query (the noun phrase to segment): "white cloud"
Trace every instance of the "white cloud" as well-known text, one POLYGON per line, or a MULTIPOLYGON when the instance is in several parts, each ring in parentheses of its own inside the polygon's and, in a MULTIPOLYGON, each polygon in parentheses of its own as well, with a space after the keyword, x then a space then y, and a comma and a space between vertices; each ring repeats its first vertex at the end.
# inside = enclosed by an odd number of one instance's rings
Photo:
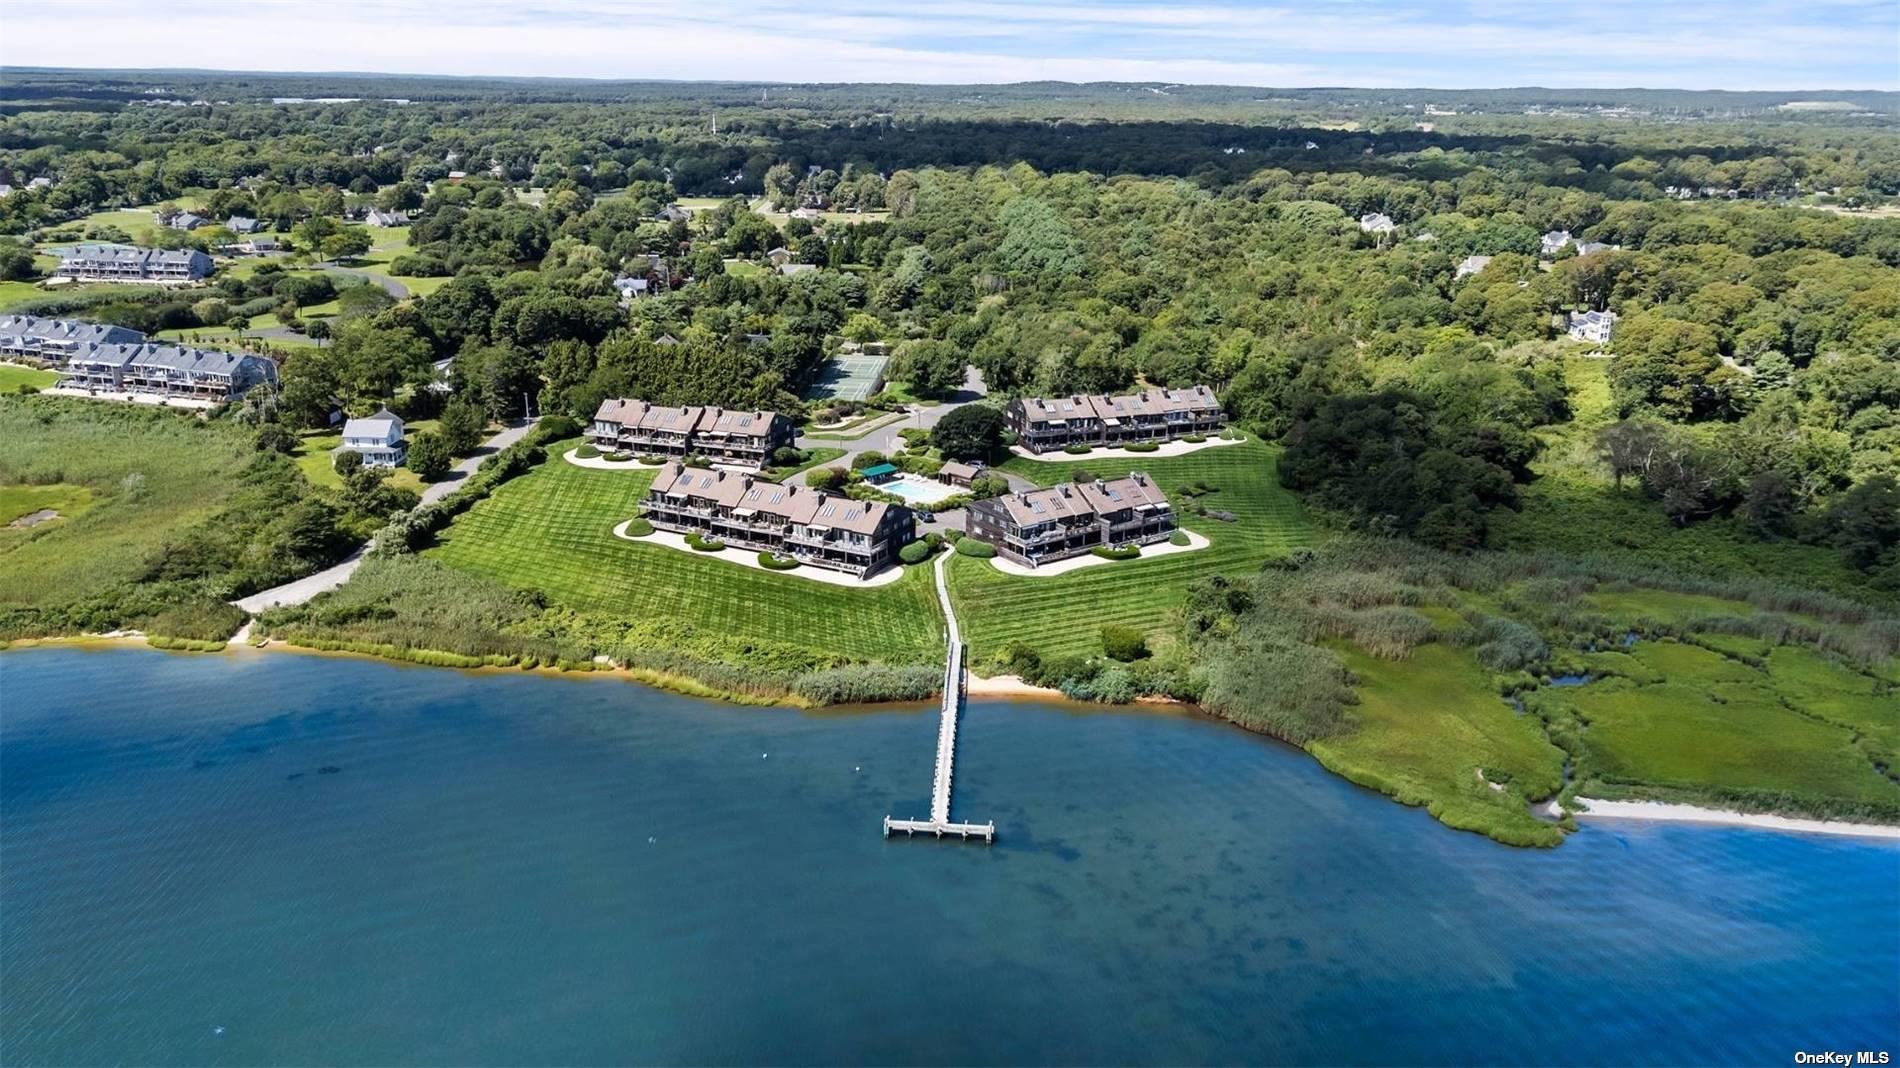
POLYGON ((0 64, 102 66, 790 81, 999 82, 1035 79, 1165 81, 1237 84, 1473 87, 1523 85, 1761 88, 1893 87, 1900 78, 1892 60, 1900 25, 1894 4, 1859 0, 1824 4, 1684 0, 1672 6, 1625 0, 1508 4, 1490 0, 1460 2, 1252 4, 1236 1, 1175 5, 1094 3, 1014 4, 988 0, 955 0, 906 8, 863 0, 686 0, 675 7, 581 0, 463 0, 453 3, 413 0, 93 0, 82 5, 0 0, 0 64))

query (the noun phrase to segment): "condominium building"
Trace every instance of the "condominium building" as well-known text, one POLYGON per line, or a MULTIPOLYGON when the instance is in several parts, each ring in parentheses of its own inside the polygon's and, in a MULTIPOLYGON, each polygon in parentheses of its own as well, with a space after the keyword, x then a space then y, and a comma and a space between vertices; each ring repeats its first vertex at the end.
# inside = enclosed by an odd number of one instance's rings
POLYGON ((1053 486, 971 503, 966 509, 966 535, 991 543, 1002 557, 1030 567, 1086 553, 1097 546, 1112 548, 1166 541, 1177 527, 1169 500, 1146 474, 1136 472, 1124 478, 1053 486))
POLYGON ((102 345, 138 344, 146 341, 145 334, 121 326, 21 315, 0 316, 0 358, 42 361, 55 364, 64 364, 73 357, 93 350, 102 345))
POLYGON ((656 528, 677 533, 697 533, 748 549, 766 551, 863 578, 896 561, 898 550, 914 536, 914 515, 908 508, 883 502, 855 500, 812 488, 770 482, 740 472, 688 466, 672 461, 661 467, 644 500, 642 513, 656 528))
POLYGON ((279 369, 273 360, 250 354, 193 348, 163 343, 144 342, 135 344, 104 344, 68 359, 60 386, 91 391, 121 392, 215 401, 232 400, 260 385, 277 386, 279 369))
POLYGON ((1006 420, 1021 445, 1032 452, 1044 452, 1076 444, 1121 445, 1137 442, 1163 442, 1194 434, 1208 434, 1220 430, 1225 418, 1213 391, 1203 384, 1183 389, 1150 389, 1127 395, 1075 395, 1053 398, 1025 398, 1012 401, 1006 410, 1006 420))
POLYGON ((209 256, 198 250, 163 250, 110 245, 83 245, 70 250, 62 260, 59 274, 76 279, 136 283, 172 284, 192 282, 211 275, 214 264, 209 256))
POLYGON ((632 453, 645 456, 700 456, 719 463, 759 468, 765 466, 774 450, 791 444, 794 434, 791 420, 775 412, 731 410, 715 406, 667 407, 630 399, 608 399, 599 406, 589 429, 590 441, 603 451, 632 453))

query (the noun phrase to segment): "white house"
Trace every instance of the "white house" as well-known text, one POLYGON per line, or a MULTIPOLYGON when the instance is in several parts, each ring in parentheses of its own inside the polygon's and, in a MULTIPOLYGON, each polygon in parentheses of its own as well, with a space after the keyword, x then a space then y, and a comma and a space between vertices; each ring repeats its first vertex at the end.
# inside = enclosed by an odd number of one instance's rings
POLYGON ((1545 256, 1554 256, 1573 241, 1571 233, 1566 230, 1555 230, 1543 234, 1541 240, 1541 254, 1545 256))
POLYGON ((348 419, 343 429, 343 442, 338 450, 355 452, 362 456, 365 466, 395 467, 403 464, 406 458, 406 446, 403 420, 385 408, 369 417, 348 419))
POLYGON ((1480 255, 1471 255, 1462 260, 1457 266, 1454 279, 1460 279, 1482 272, 1492 259, 1492 256, 1480 255))
POLYGON ((1396 224, 1390 217, 1382 213, 1370 213, 1360 216, 1359 225, 1361 230, 1368 233, 1389 233, 1396 229, 1396 224))
POLYGON ((643 277, 622 276, 615 279, 613 284, 619 295, 621 302, 626 303, 649 294, 650 290, 649 280, 643 277))
POLYGON ((1600 345, 1607 344, 1610 340, 1618 317, 1613 311, 1592 311, 1570 314, 1567 332, 1570 338, 1600 345))
POLYGON ((408 225, 410 221, 406 213, 393 211, 386 212, 376 209, 370 209, 365 216, 365 221, 367 225, 380 228, 393 227, 408 225))

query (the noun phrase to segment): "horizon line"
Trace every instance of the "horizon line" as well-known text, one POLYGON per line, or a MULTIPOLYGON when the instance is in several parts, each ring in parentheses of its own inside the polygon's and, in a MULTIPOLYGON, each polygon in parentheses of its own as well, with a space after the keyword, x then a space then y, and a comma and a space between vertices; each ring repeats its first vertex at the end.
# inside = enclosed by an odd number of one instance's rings
POLYGON ((1235 89, 1313 92, 1434 92, 1463 94, 1505 92, 1593 93, 1635 92, 1750 95, 1871 94, 1900 97, 1900 89, 1837 87, 1821 89, 1741 89, 1710 87, 1512 85, 1454 88, 1427 85, 1391 86, 1336 84, 1282 85, 1164 80, 1099 80, 1033 79, 999 82, 948 82, 868 80, 802 81, 759 79, 624 77, 573 75, 505 74, 451 74, 366 70, 276 70, 209 67, 39 66, 0 64, 0 72, 177 75, 237 75, 253 77, 303 77, 382 78, 444 81, 537 82, 589 84, 684 85, 774 87, 895 86, 935 88, 1005 88, 1041 85, 1072 86, 1159 86, 1184 89, 1235 89))

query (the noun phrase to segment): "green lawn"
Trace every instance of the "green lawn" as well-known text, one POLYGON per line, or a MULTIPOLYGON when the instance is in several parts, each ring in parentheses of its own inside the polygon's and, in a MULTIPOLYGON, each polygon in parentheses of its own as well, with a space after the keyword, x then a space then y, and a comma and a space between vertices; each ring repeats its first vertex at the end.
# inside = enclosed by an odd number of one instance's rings
POLYGON ((723 261, 725 272, 735 278, 751 278, 762 277, 770 273, 769 269, 751 261, 739 259, 728 259, 723 261))
POLYGON ((559 459, 576 441, 548 445, 549 460, 538 469, 505 484, 450 525, 427 557, 516 588, 538 590, 552 605, 586 614, 594 622, 596 639, 609 647, 621 639, 617 632, 651 624, 684 625, 705 633, 747 641, 803 645, 822 653, 895 663, 930 663, 941 655, 942 627, 928 566, 913 567, 893 585, 869 589, 849 589, 614 537, 613 526, 637 514, 638 501, 653 478, 653 470, 605 471, 580 468, 559 459))
POLYGON ((1182 526, 1207 536, 1213 544, 1199 551, 1098 565, 1054 577, 1024 577, 1002 574, 990 561, 958 556, 949 566, 948 583, 976 664, 1001 652, 1010 642, 1025 641, 1044 655, 1100 653, 1100 629, 1109 623, 1135 627, 1162 641, 1173 635, 1175 614, 1190 583, 1209 574, 1244 574, 1256 570, 1263 561, 1311 543, 1315 536, 1297 499, 1279 486, 1274 469, 1278 448, 1252 441, 1242 445, 1214 447, 1180 457, 1156 459, 1125 455, 1077 464, 1011 459, 1002 468, 1045 485, 1067 480, 1080 468, 1104 477, 1126 475, 1130 469, 1146 471, 1180 509, 1185 502, 1174 492, 1177 486, 1203 480, 1219 490, 1201 498, 1210 509, 1234 513, 1237 523, 1179 513, 1182 526))
POLYGON ((1356 728, 1346 735, 1313 741, 1307 747, 1329 770, 1409 804, 1424 805, 1434 817, 1453 827, 1488 834, 1502 841, 1523 845, 1556 845, 1562 838, 1557 828, 1530 815, 1527 803, 1554 795, 1562 786, 1563 752, 1546 738, 1537 717, 1517 714, 1499 695, 1491 679, 1467 651, 1436 643, 1420 646, 1404 661, 1379 660, 1351 647, 1341 647, 1342 658, 1359 679, 1356 692, 1360 702, 1350 710, 1356 728), (1478 776, 1505 787, 1497 792, 1478 776))
POLYGON ((0 393, 14 393, 22 386, 40 389, 49 387, 58 381, 58 375, 53 371, 7 364, 0 364, 0 393))

